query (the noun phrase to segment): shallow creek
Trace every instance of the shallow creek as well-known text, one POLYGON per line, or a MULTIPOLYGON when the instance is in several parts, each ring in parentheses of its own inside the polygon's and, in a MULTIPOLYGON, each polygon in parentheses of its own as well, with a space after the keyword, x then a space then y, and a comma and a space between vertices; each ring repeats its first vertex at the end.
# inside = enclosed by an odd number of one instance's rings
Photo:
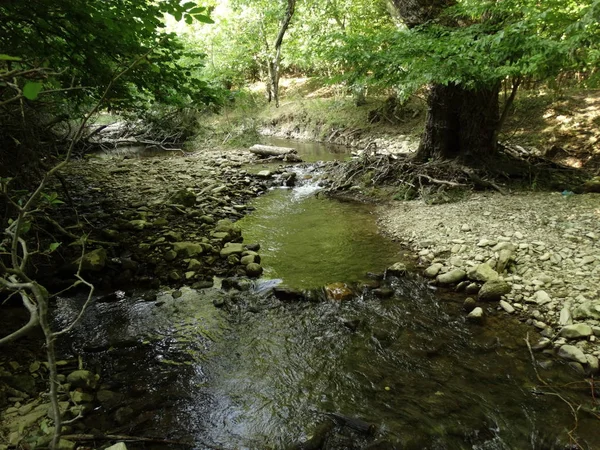
MULTIPOLYGON (((353 299, 343 302, 283 303, 263 293, 264 280, 252 292, 229 294, 216 289, 196 291, 184 287, 178 299, 168 290, 148 299, 144 292, 118 293, 119 301, 96 302, 68 340, 74 354, 82 354, 87 365, 101 373, 105 389, 117 394, 115 404, 96 411, 92 426, 134 435, 143 435, 191 443, 188 448, 263 449, 289 448, 310 438, 331 413, 362 420, 374 426, 369 433, 359 433, 343 421, 328 433, 322 448, 495 449, 564 448, 575 422, 566 403, 555 395, 547 395, 536 376, 524 338, 528 328, 516 321, 492 310, 484 326, 466 323, 459 299, 439 295, 415 275, 384 280, 395 292, 389 299, 377 299, 368 289, 358 289, 353 299), (228 308, 216 308, 212 303, 226 300, 228 308)), ((256 211, 240 221, 247 241, 260 242, 266 279, 278 279, 295 288, 313 288, 334 282, 354 282, 364 279, 367 271, 380 272, 401 257, 401 248, 376 233, 375 219, 368 207, 314 198, 315 183, 309 182, 294 189, 276 189, 255 201, 256 211)), ((597 423, 581 412, 575 434, 585 448, 600 448, 597 423)), ((581 380, 558 361, 538 373, 551 385, 557 386, 581 380)), ((66 323, 75 315, 84 298, 60 298, 58 304, 58 323, 66 323)), ((586 394, 586 384, 563 395, 577 405, 586 394)), ((147 445, 143 448, 165 448, 165 444, 147 445)), ((540 361, 550 362, 542 354, 535 354, 540 361)))

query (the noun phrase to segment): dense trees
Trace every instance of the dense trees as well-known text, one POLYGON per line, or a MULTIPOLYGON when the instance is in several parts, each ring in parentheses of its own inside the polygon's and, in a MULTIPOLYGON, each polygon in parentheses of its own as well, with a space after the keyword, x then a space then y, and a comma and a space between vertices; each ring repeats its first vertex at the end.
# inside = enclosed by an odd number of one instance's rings
MULTIPOLYGON (((401 102, 416 91, 426 88, 428 93, 429 114, 418 157, 422 159, 459 157, 472 162, 494 154, 497 135, 516 92, 523 82, 553 81, 561 74, 577 74, 582 81, 593 86, 598 80, 600 3, 596 0, 573 1, 497 0, 401 0, 368 2, 361 0, 330 0, 323 2, 306 0, 297 2, 295 17, 288 31, 283 51, 282 68, 290 73, 326 76, 335 81, 345 81, 350 86, 370 85, 390 90, 401 102), (499 98, 501 89, 508 94, 499 98)), ((210 31, 217 36, 235 24, 237 33, 229 32, 229 40, 220 40, 219 46, 210 48, 198 43, 207 52, 218 59, 240 47, 246 53, 239 60, 239 66, 246 70, 261 59, 260 30, 269 30, 273 37, 282 14, 284 2, 270 2, 271 10, 263 8, 263 3, 257 0, 232 1, 225 28, 216 27, 210 31)), ((242 79, 233 75, 236 65, 229 59, 229 76, 242 79)), ((212 66, 213 73, 218 73, 218 67, 212 66)))

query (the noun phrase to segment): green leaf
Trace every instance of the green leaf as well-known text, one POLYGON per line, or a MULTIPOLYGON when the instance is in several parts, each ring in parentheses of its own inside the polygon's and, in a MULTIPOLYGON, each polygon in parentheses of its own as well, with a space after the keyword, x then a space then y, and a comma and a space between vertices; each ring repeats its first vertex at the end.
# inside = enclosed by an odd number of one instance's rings
POLYGON ((213 24, 215 23, 209 16, 197 14, 193 16, 195 17, 194 18, 200 22, 208 24, 213 24))
POLYGON ((18 57, 11 56, 6 54, 0 54, 0 61, 21 61, 22 59, 18 57))
POLYGON ((51 253, 55 251, 61 244, 60 242, 54 242, 49 245, 48 252, 51 253))
POLYGON ((28 99, 31 100, 35 100, 38 96, 43 87, 42 83, 36 82, 27 82, 23 88, 23 96, 28 99))

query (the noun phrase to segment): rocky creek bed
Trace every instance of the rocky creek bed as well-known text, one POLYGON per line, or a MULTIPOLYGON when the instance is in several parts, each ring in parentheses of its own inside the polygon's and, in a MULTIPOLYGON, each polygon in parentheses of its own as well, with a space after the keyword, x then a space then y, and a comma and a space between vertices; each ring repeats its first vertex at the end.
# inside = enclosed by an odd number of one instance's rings
POLYGON ((533 347, 557 355, 569 361, 571 367, 582 374, 597 374, 600 351, 600 195, 594 194, 516 192, 505 196, 498 193, 477 193, 458 203, 430 206, 420 202, 397 202, 380 209, 380 225, 384 231, 414 249, 419 263, 432 284, 454 288, 467 296, 465 307, 475 318, 485 316, 485 310, 496 309, 508 315, 514 315, 531 325, 533 347))
MULTIPOLYGON (((55 212, 68 222, 54 233, 69 237, 85 232, 91 235, 82 264, 83 274, 109 295, 97 298, 98 310, 92 314, 87 328, 95 330, 93 320, 101 321, 114 305, 130 297, 139 320, 157 314, 146 310, 159 307, 179 311, 191 290, 213 287, 215 278, 226 278, 224 286, 248 291, 262 272, 260 247, 268 242, 245 242, 236 221, 253 209, 247 203, 273 186, 294 185, 296 174, 287 166, 248 166, 257 160, 248 152, 224 152, 215 150, 182 156, 142 158, 135 154, 75 162, 64 175, 67 189, 77 211, 76 216, 68 201, 55 212)), ((543 335, 530 344, 545 356, 538 361, 546 369, 557 353, 582 375, 598 372, 600 313, 598 277, 600 270, 598 195, 592 194, 569 196, 529 193, 506 196, 479 193, 457 204, 429 206, 418 202, 402 202, 380 208, 380 228, 415 251, 415 258, 431 284, 460 291, 467 311, 455 313, 485 327, 486 316, 493 322, 503 314, 517 316, 543 335)), ((143 383, 147 377, 160 378, 149 382, 156 390, 168 389, 180 375, 190 376, 184 368, 193 364, 178 348, 183 344, 204 349, 211 347, 213 329, 202 333, 192 341, 173 342, 170 337, 149 337, 144 343, 130 337, 102 340, 107 330, 98 331, 99 343, 73 347, 72 354, 83 352, 98 356, 95 367, 82 372, 78 360, 66 359, 60 363, 65 390, 61 404, 73 417, 98 405, 111 414, 112 421, 100 429, 130 430, 151 422, 151 413, 159 406, 143 383), (179 375, 166 371, 145 370, 133 387, 118 380, 99 380, 95 373, 103 370, 120 374, 118 361, 103 369, 103 355, 115 355, 124 360, 138 357, 140 346, 160 343, 152 352, 163 352, 162 361, 182 368, 179 375)), ((4 406, 3 421, 10 424, 5 446, 20 442, 29 426, 38 430, 27 445, 43 445, 48 441, 47 400, 37 395, 44 387, 47 371, 33 354, 1 355, 0 378, 4 388, 0 401, 4 406)), ((210 302, 230 314, 234 323, 245 314, 278 311, 282 303, 360 298, 391 302, 398 297, 398 288, 376 276, 372 281, 355 285, 333 283, 322 290, 303 292, 283 288, 274 290, 275 297, 268 300, 218 293, 210 302)), ((56 288, 68 285, 82 247, 67 248, 48 281, 56 288)), ((373 322, 366 333, 379 349, 395 343, 398 330, 383 332, 373 322)), ((364 334, 362 320, 337 319, 340 331, 364 334)), ((388 269, 388 276, 402 277, 411 264, 404 261, 388 269)), ((130 363, 137 367, 151 367, 153 357, 143 353, 150 360, 130 363)), ((404 326, 421 328, 421 320, 407 320, 404 326)), ((202 320, 192 314, 197 306, 193 303, 186 319, 202 320)), ((444 317, 434 319, 437 328, 448 319, 444 317)), ((74 448, 74 442, 66 440, 63 448, 74 448)), ((83 432, 89 425, 66 430, 83 432)), ((152 330, 154 320, 145 319, 152 330)))

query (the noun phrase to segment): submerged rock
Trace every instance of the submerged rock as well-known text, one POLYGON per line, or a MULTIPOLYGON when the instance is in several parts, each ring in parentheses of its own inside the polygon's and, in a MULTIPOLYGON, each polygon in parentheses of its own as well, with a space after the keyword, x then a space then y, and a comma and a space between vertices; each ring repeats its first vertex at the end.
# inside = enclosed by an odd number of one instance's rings
POLYGON ((571 345, 563 345, 558 349, 558 354, 561 358, 578 362, 582 364, 587 364, 587 359, 584 354, 582 350, 575 346, 571 345))
POLYGON ((330 300, 341 301, 350 299, 353 295, 353 293, 349 286, 346 283, 339 282, 333 283, 325 286, 326 297, 330 300))
POLYGON ((407 268, 405 264, 400 262, 396 262, 386 270, 387 275, 398 276, 402 276, 406 274, 407 270, 407 268))

